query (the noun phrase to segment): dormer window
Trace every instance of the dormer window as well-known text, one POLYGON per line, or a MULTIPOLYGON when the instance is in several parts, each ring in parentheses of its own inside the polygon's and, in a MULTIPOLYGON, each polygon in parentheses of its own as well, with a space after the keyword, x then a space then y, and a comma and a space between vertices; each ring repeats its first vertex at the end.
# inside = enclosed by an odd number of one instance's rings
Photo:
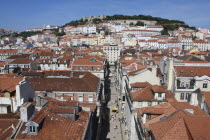
POLYGON ((162 97, 162 93, 158 93, 158 97, 162 97))
POLYGON ((151 115, 149 114, 147 114, 147 119, 151 119, 151 115))
POLYGON ((96 59, 93 57, 94 58, 90 58, 90 62, 96 62, 96 59))
POLYGON ((36 123, 32 121, 27 123, 26 122, 27 132, 29 135, 37 135, 38 131, 39 124, 36 123))
POLYGON ((30 133, 35 133, 36 131, 36 130, 35 126, 30 126, 30 133))

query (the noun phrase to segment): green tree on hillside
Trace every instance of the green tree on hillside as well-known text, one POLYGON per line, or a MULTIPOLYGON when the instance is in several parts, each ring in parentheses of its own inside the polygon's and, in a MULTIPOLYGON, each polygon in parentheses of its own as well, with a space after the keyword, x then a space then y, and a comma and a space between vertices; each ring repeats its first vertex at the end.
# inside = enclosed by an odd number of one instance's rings
POLYGON ((135 24, 132 22, 128 25, 133 26, 135 24))
POLYGON ((144 22, 138 21, 136 24, 136 26, 144 26, 144 22))
POLYGON ((165 29, 161 31, 161 35, 169 35, 168 30, 165 29))
POLYGON ((102 20, 98 18, 94 18, 92 21, 93 24, 98 24, 102 22, 102 20))

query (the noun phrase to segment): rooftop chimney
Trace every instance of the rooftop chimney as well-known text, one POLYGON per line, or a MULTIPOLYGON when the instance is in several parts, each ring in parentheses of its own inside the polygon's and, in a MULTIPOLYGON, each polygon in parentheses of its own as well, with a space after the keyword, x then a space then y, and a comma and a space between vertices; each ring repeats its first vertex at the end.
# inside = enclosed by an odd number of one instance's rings
POLYGON ((31 103, 33 102, 27 102, 23 104, 20 108, 20 120, 24 121, 22 122, 27 122, 34 113, 35 108, 33 104, 31 103))

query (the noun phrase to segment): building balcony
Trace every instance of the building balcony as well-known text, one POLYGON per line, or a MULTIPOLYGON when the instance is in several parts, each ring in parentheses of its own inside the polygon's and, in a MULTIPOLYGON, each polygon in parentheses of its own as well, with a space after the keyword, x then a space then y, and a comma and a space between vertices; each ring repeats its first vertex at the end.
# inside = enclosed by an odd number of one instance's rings
POLYGON ((176 91, 194 91, 195 89, 195 87, 193 86, 189 86, 191 87, 178 87, 177 86, 176 91))
POLYGON ((189 86, 191 87, 177 87, 177 89, 194 89, 194 86, 189 86))
POLYGON ((159 101, 161 101, 165 99, 162 97, 159 97, 155 98, 159 101))

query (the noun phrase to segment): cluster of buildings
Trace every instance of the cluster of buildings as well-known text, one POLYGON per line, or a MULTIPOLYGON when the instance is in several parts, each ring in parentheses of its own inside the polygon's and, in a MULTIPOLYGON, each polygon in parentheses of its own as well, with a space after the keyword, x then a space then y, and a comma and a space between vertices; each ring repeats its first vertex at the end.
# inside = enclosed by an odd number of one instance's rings
POLYGON ((133 48, 122 50, 122 55, 120 55, 117 63, 116 76, 116 81, 118 93, 119 92, 118 101, 121 105, 123 115, 122 119, 126 122, 121 126, 126 128, 127 139, 136 139, 200 139, 198 138, 209 139, 210 135, 206 134, 209 128, 209 103, 210 92, 209 85, 210 81, 209 77, 210 70, 209 51, 176 50, 170 49, 146 50, 141 50, 139 51, 133 48))
POLYGON ((104 112, 104 105, 108 100, 108 79, 111 75, 109 70, 110 66, 115 67, 114 74, 116 89, 118 93, 118 101, 122 111, 124 123, 123 125, 126 129, 126 137, 131 140, 140 139, 209 139, 210 115, 210 33, 208 29, 200 29, 194 30, 181 27, 177 30, 169 31, 169 35, 161 35, 161 32, 164 28, 160 25, 156 25, 152 21, 148 24, 143 26, 132 26, 127 22, 115 22, 111 22, 74 26, 67 26, 63 28, 65 35, 61 36, 57 36, 47 29, 59 28, 52 26, 46 26, 44 32, 39 34, 33 35, 27 38, 17 37, 5 37, 0 40, 0 139, 7 139, 82 139, 89 140, 96 139, 103 128, 100 128, 104 112))
POLYGON ((11 30, 0 28, 0 37, 4 35, 12 34, 13 33, 17 33, 17 31, 11 30))
POLYGON ((108 76, 108 72, 106 54, 101 47, 93 48, 85 48, 63 47, 60 46, 60 50, 54 50, 47 47, 30 48, 22 49, 0 49, 0 121, 0 138, 3 139, 59 139, 82 139, 91 140, 97 137, 102 116, 102 111, 101 107, 105 101, 105 82, 108 76))
POLYGON ((50 30, 57 29, 60 27, 56 25, 43 25, 45 26, 38 28, 34 28, 28 29, 25 31, 30 32, 36 32, 46 30, 50 30))
POLYGON ((89 72, 85 71, 66 71, 62 70, 50 71, 34 71, 20 72, 12 74, 1 74, 0 79, 0 121, 1 125, 0 138, 3 139, 68 139, 85 139, 90 140, 96 137, 97 131, 99 124, 99 120, 101 116, 101 104, 104 98, 103 85, 104 84, 102 80, 89 72))

